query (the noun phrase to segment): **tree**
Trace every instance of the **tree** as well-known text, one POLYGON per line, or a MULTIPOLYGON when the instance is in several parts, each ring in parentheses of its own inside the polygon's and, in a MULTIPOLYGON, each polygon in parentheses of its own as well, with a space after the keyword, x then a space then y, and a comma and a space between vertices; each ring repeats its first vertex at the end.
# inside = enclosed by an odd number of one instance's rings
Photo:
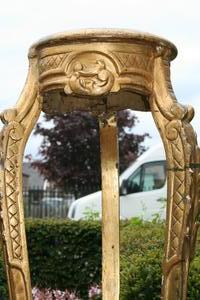
MULTIPOLYGON (((62 115, 45 115, 45 121, 54 123, 51 128, 47 128, 42 122, 37 125, 34 133, 39 134, 43 136, 43 141, 39 150, 42 160, 33 162, 33 164, 48 180, 65 189, 68 186, 77 186, 81 189, 87 186, 100 186, 100 155, 99 144, 98 123, 97 119, 87 112, 75 112, 62 115)), ((137 121, 137 117, 129 110, 118 112, 119 141, 120 173, 127 168, 145 149, 141 144, 149 134, 137 135, 132 133, 132 129, 135 125, 137 121)))

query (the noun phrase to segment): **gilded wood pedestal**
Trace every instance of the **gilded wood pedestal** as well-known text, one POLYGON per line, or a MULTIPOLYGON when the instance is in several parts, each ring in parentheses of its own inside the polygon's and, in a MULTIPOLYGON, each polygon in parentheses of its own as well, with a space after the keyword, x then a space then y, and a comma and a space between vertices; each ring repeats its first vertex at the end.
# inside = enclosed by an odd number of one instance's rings
POLYGON ((195 134, 190 123, 194 113, 192 107, 182 105, 178 103, 173 92, 170 80, 170 61, 176 57, 177 51, 174 45, 168 41, 152 35, 129 31, 105 30, 86 30, 73 33, 63 33, 51 36, 35 44, 30 48, 29 55, 30 66, 27 81, 20 97, 14 108, 4 111, 1 115, 1 119, 5 125, 0 135, 0 189, 1 211, 1 229, 9 289, 10 299, 21 300, 28 300, 32 299, 24 222, 22 187, 22 163, 24 147, 41 111, 52 114, 78 110, 90 111, 99 117, 102 172, 102 186, 103 256, 102 261, 103 267, 102 282, 103 300, 118 300, 120 291, 119 276, 119 202, 118 179, 118 152, 116 111, 129 108, 134 110, 151 111, 165 147, 167 162, 167 178, 168 182, 166 232, 163 266, 162 299, 186 299, 188 270, 190 261, 194 251, 197 227, 196 220, 199 210, 197 189, 198 183, 198 172, 199 154, 195 134))

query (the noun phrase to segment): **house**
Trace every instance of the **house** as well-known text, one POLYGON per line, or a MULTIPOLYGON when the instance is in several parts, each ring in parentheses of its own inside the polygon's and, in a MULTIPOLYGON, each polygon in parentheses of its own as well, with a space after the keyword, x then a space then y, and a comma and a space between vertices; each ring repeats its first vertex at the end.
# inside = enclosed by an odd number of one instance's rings
POLYGON ((45 180, 44 176, 39 173, 38 169, 32 167, 31 162, 23 162, 23 172, 22 170, 23 178, 23 189, 27 189, 25 190, 32 189, 41 189, 41 191, 44 187, 44 184, 45 180))

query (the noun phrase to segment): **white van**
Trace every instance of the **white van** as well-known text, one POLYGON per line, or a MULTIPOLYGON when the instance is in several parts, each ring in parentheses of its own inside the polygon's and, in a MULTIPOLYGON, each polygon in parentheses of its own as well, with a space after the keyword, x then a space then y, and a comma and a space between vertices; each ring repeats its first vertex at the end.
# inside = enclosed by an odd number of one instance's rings
MULTIPOLYGON (((164 149, 163 145, 160 144, 151 148, 144 153, 129 167, 120 175, 120 215, 121 219, 128 219, 134 217, 141 217, 145 220, 149 220, 159 214, 160 218, 165 218, 165 200, 167 196, 166 167, 166 162, 164 149)), ((101 216, 101 190, 92 194, 80 198, 72 203, 69 210, 68 217, 77 220, 87 218, 87 211, 97 213, 101 216)))

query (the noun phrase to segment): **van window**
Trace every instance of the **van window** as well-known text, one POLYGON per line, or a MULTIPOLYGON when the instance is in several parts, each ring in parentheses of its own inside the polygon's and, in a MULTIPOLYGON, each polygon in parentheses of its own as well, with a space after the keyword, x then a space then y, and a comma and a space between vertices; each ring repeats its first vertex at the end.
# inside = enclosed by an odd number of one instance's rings
POLYGON ((139 192, 141 191, 141 179, 142 169, 141 167, 139 168, 128 178, 126 186, 127 190, 127 194, 139 192))
POLYGON ((127 194, 141 192, 150 191, 162 188, 164 186, 166 178, 166 165, 165 161, 159 161, 157 162, 153 162, 144 164, 140 167, 128 178, 126 186, 127 186, 127 194))

